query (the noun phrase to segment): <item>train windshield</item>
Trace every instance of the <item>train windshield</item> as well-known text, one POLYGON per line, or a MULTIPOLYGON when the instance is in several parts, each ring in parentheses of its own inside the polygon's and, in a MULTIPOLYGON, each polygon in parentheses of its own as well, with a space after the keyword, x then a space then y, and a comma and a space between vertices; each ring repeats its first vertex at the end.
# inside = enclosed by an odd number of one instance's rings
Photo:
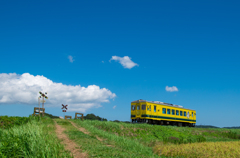
POLYGON ((132 105, 132 110, 135 110, 135 105, 132 105))
POLYGON ((137 108, 137 110, 140 110, 140 105, 138 105, 137 108))

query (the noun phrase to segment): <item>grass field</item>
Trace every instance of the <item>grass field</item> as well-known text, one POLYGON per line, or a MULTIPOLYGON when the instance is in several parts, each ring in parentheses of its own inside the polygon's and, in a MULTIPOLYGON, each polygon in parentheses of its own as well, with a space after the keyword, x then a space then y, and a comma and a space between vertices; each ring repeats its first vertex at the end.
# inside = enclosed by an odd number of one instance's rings
MULTIPOLYGON (((143 124, 134 124, 105 121, 75 120, 70 120, 54 119, 57 123, 59 125, 65 129, 64 133, 81 148, 81 151, 87 153, 89 157, 140 157, 193 157, 240 157, 240 129, 234 129, 204 128, 177 127, 171 126, 163 126, 143 124), (89 133, 84 133, 78 129, 82 126, 89 133), (74 123, 77 127, 77 128, 71 124, 74 123)), ((3 118, 1 115, 0 120, 2 125, 0 129, 0 157, 36 157, 40 158, 45 157, 71 157, 71 153, 65 149, 56 136, 55 129, 55 125, 52 119, 48 117, 41 118, 35 117, 29 117, 21 118, 17 117, 13 118, 4 116, 3 118)))
POLYGON ((40 119, 37 117, 22 118, 18 117, 5 117, 3 119, 1 115, 1 119, 6 121, 1 123, 5 125, 0 130, 0 157, 4 158, 27 157, 31 158, 56 157, 54 158, 61 157, 71 158, 70 152, 64 150, 64 146, 59 143, 60 142, 57 138, 54 131, 55 129, 52 119, 48 118, 40 119), (21 120, 24 120, 21 124, 21 120))
POLYGON ((160 144, 155 146, 154 149, 155 153, 156 153, 160 156, 162 155, 170 157, 175 157, 180 156, 188 158, 236 158, 240 157, 240 141, 236 141, 232 142, 210 142, 200 143, 182 144, 178 145, 174 144, 160 144))

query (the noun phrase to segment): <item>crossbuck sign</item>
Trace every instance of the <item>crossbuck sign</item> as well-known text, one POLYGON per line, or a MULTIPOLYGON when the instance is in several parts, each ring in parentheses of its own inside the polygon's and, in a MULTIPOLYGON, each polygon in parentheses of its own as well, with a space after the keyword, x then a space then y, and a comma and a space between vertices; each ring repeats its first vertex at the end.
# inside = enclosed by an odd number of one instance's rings
POLYGON ((62 103, 63 108, 62 106, 63 112, 66 112, 67 108, 68 105, 63 105, 62 103), (64 109, 65 109, 65 110, 64 111, 64 109))

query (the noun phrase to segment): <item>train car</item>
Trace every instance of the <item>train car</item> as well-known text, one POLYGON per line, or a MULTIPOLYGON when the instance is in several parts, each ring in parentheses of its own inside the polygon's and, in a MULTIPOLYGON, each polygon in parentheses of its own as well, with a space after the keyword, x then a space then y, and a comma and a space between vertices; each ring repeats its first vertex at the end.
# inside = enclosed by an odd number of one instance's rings
POLYGON ((141 100, 142 99, 131 102, 131 119, 133 123, 147 123, 151 124, 168 125, 187 126, 191 127, 195 127, 196 121, 196 111, 191 109, 183 108, 183 106, 166 103, 158 101, 151 101, 141 100))

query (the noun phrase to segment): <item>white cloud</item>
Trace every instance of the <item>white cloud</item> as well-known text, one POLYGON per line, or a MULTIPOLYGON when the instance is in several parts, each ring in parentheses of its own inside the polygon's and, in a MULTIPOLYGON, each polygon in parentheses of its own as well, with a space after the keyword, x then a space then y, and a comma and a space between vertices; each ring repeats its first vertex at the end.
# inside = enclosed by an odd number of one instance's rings
POLYGON ((46 100, 46 107, 58 107, 60 108, 62 104, 68 104, 68 111, 74 111, 85 112, 87 109, 101 107, 101 103, 109 102, 109 100, 115 98, 116 94, 105 88, 101 88, 96 85, 90 85, 87 87, 82 87, 79 85, 74 86, 70 85, 65 85, 61 83, 56 83, 47 78, 43 76, 34 76, 28 73, 25 73, 21 75, 17 75, 16 73, 11 73, 7 74, 2 72, 0 75, 0 105, 13 104, 27 104, 37 106, 38 102, 39 91, 46 92, 49 99, 46 100))
POLYGON ((70 55, 69 54, 68 58, 71 63, 73 63, 74 60, 72 56, 70 55))
POLYGON ((118 106, 114 105, 116 106, 113 106, 113 110, 114 109, 118 106))
POLYGON ((178 91, 178 88, 175 86, 170 87, 166 86, 165 90, 166 88, 166 91, 171 92, 178 91))
POLYGON ((135 66, 138 66, 138 64, 133 62, 130 57, 126 56, 122 57, 116 56, 111 56, 113 57, 109 60, 111 61, 112 60, 119 61, 120 64, 125 68, 131 69, 132 68, 135 66))

